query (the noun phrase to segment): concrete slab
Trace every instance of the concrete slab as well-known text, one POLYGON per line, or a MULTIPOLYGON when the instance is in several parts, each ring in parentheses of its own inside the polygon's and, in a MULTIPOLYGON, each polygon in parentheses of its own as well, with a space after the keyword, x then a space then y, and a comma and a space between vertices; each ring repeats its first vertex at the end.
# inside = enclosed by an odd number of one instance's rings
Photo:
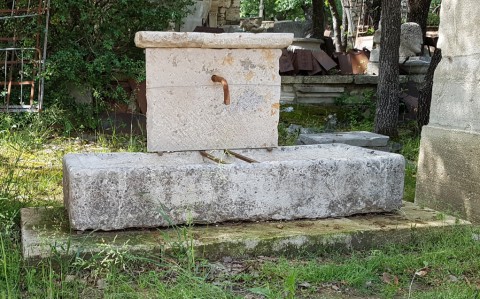
POLYGON ((146 230, 133 230, 110 232, 94 232, 79 234, 70 230, 65 208, 27 208, 21 210, 21 223, 23 256, 28 262, 54 255, 59 256, 88 256, 109 250, 124 251, 135 253, 159 255, 179 247, 192 245, 197 255, 213 260, 219 259, 226 256, 241 257, 284 255, 294 255, 307 252, 313 253, 328 250, 340 251, 344 250, 377 248, 394 243, 410 242, 415 232, 423 232, 430 229, 440 229, 458 225, 467 225, 471 223, 425 208, 421 208, 411 203, 404 202, 404 206, 397 213, 387 214, 371 214, 346 218, 246 223, 226 223, 208 226, 194 226, 182 228, 173 228, 146 230))
POLYGON ((172 224, 197 223, 215 223, 227 221, 288 220, 294 219, 336 217, 364 213, 395 211, 400 208, 403 195, 404 169, 404 159, 401 155, 369 150, 342 144, 294 146, 269 149, 241 149, 230 152, 210 151, 212 160, 195 151, 158 154, 139 153, 69 154, 64 157, 64 201, 68 211, 71 227, 78 230, 111 230, 128 228, 168 226, 172 224), (233 155, 233 152, 254 160, 248 162, 233 155))
POLYGON ((340 132, 330 133, 308 134, 300 134, 299 138, 300 144, 320 144, 339 143, 363 147, 385 147, 388 145, 389 137, 387 136, 369 132, 365 131, 355 131, 351 132, 340 132))

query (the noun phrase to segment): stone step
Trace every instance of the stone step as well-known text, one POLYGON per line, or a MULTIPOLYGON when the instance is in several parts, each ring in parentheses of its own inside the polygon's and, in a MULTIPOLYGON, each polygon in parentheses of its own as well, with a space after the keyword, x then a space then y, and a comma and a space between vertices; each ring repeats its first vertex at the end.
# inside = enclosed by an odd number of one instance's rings
POLYGON ((185 228, 188 232, 187 237, 179 233, 178 228, 167 228, 148 230, 130 230, 110 232, 92 232, 81 234, 71 231, 66 220, 64 208, 26 208, 21 210, 21 231, 23 258, 32 263, 48 256, 76 256, 87 258, 104 251, 106 243, 113 250, 122 252, 127 251, 131 254, 152 254, 157 255, 161 252, 169 252, 180 245, 189 248, 192 244, 195 255, 213 260, 218 260, 227 257, 243 258, 247 257, 296 255, 308 252, 312 254, 330 252, 338 253, 343 251, 376 249, 394 244, 407 243, 422 236, 429 231, 446 229, 456 226, 472 225, 468 222, 430 209, 420 207, 406 201, 403 206, 397 213, 358 215, 346 218, 336 218, 309 220, 227 223, 209 226, 189 226, 185 228))
POLYGON ((331 105, 335 104, 335 103, 338 98, 339 97, 296 97, 296 102, 299 104, 307 104, 326 105, 331 105))
POLYGON ((252 159, 251 163, 219 150, 208 152, 216 158, 212 160, 201 155, 198 151, 166 153, 162 155, 150 153, 69 154, 64 157, 64 201, 68 212, 71 228, 77 230, 111 230, 140 227, 155 227, 189 223, 215 223, 227 221, 290 220, 292 219, 338 217, 364 213, 395 211, 400 207, 403 194, 404 158, 400 155, 363 149, 342 144, 282 147, 270 149, 245 149, 234 151, 252 159))
POLYGON ((335 87, 323 85, 316 85, 318 86, 312 85, 300 85, 295 88, 300 92, 305 93, 338 93, 342 94, 346 91, 344 87, 335 87))

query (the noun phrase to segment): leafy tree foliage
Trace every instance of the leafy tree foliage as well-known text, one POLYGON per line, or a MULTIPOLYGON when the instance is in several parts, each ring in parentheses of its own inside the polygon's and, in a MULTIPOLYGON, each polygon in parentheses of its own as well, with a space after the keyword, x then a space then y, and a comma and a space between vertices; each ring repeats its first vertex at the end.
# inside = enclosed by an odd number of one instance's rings
MULTIPOLYGON (((305 10, 313 5, 311 0, 264 0, 265 13, 264 15, 266 19, 271 19, 275 18, 280 19, 286 19, 305 18, 305 10)), ((247 17, 258 16, 259 4, 259 0, 242 0, 241 5, 241 17, 247 17)))
POLYGON ((187 13, 192 0, 52 0, 47 67, 46 77, 48 85, 46 89, 47 95, 46 99, 59 98, 64 95, 67 86, 73 84, 85 85, 93 89, 95 98, 101 99, 106 96, 115 96, 115 90, 109 89, 111 81, 122 76, 141 80, 145 75, 143 50, 135 47, 134 42, 134 36, 137 31, 146 30, 165 30, 171 21, 179 22, 187 13))

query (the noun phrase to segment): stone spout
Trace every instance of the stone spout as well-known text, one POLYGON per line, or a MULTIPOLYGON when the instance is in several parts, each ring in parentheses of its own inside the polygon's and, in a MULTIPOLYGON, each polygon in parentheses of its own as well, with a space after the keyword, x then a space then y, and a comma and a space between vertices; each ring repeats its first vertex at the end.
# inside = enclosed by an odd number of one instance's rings
POLYGON ((222 84, 223 85, 224 97, 224 103, 225 105, 229 105, 230 103, 230 95, 229 91, 228 82, 222 77, 216 75, 212 75, 211 79, 213 82, 217 82, 222 84))

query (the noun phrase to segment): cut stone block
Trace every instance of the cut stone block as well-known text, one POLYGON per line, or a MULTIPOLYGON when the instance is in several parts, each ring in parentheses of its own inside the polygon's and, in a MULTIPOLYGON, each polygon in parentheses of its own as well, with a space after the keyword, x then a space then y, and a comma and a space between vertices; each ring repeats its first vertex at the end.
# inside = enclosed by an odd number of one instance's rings
POLYGON ((191 222, 198 223, 212 223, 236 220, 245 221, 335 217, 364 213, 393 211, 400 208, 403 194, 404 158, 400 155, 374 151, 340 144, 299 146, 269 149, 244 149, 234 151, 254 160, 252 164, 222 151, 212 151, 211 155, 217 158, 217 162, 204 157, 198 152, 180 152, 159 154, 131 153, 94 154, 69 154, 64 157, 64 200, 69 216, 71 227, 77 230, 111 230, 135 227, 154 227, 191 222))
POLYGON ((136 32, 135 39, 135 43, 137 47, 144 48, 198 48, 221 49, 280 49, 288 47, 293 42, 293 34, 287 33, 263 33, 259 34, 249 33, 224 33, 220 34, 191 32, 168 32, 146 31, 136 32))
POLYGON ((480 223, 480 157, 478 153, 480 146, 480 133, 440 128, 429 125, 423 127, 419 156, 415 200, 419 205, 431 207, 476 223, 480 223))
POLYGON ((344 87, 334 87, 326 85, 316 85, 318 86, 312 85, 301 85, 297 87, 298 92, 309 93, 338 93, 342 94, 346 91, 344 87))
POLYGON ((278 145, 277 127, 279 118, 281 79, 279 73, 278 60, 281 54, 280 48, 286 47, 293 39, 293 34, 250 34, 240 33, 232 34, 152 32, 139 32, 136 36, 137 46, 146 48, 147 119, 147 147, 149 152, 242 148, 274 147, 278 145), (221 83, 212 82, 212 75, 220 76, 228 82, 228 92, 230 96, 230 104, 224 103, 226 93, 221 83))
POLYGON ((420 148, 415 201, 422 205, 433 207, 462 216, 475 223, 480 223, 480 156, 478 152, 480 144, 480 71, 480 49, 478 45, 480 41, 477 28, 471 27, 475 21, 472 17, 480 14, 480 7, 477 0, 465 0, 461 1, 443 0, 441 8, 438 46, 442 51, 443 58, 435 71, 429 124, 423 127, 420 148), (463 28, 462 35, 458 33, 458 28, 463 28))
POLYGON ((254 88, 243 85, 230 86, 231 105, 224 105, 222 87, 210 86, 186 87, 168 87, 151 89, 147 89, 147 98, 157 100, 148 102, 147 119, 147 142, 149 151, 171 151, 201 149, 216 149, 266 147, 278 146, 278 129, 280 89, 275 86, 265 86, 254 88), (203 99, 194 99, 202 94, 203 99))
POLYGON ((85 258, 105 250, 106 243, 113 250, 122 252, 127 251, 131 254, 153 254, 157 255, 161 252, 168 252, 175 246, 193 246, 195 254, 211 260, 220 260, 224 257, 244 258, 248 257, 286 255, 297 256, 306 252, 313 253, 331 251, 338 253, 343 251, 377 249, 393 244, 408 243, 426 233, 470 224, 469 222, 428 209, 404 201, 404 205, 398 213, 358 215, 346 218, 335 218, 316 220, 301 220, 276 222, 232 223, 225 223, 213 226, 192 226, 188 228, 190 241, 178 236, 178 228, 171 228, 148 230, 129 230, 110 232, 98 232, 79 234, 70 230, 64 208, 26 208, 21 210, 21 232, 23 257, 28 262, 34 262, 49 256, 70 256, 75 255, 85 258))
POLYGON ((299 138, 300 144, 320 144, 339 143, 363 147, 385 147, 388 145, 389 137, 387 136, 369 132, 365 131, 356 131, 352 132, 342 132, 330 133, 308 134, 300 134, 299 138))

